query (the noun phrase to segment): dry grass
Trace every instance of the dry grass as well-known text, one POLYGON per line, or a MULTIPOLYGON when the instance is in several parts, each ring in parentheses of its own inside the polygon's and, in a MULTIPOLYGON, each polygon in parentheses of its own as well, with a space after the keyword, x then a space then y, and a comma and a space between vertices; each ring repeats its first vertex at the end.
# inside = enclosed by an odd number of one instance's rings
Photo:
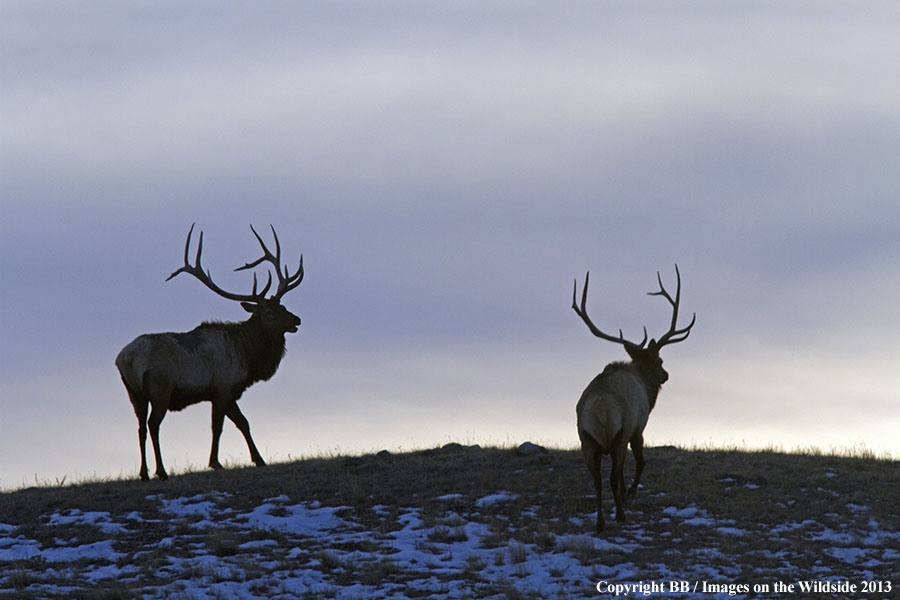
MULTIPOLYGON (((381 519, 372 508, 381 505, 390 508, 416 506, 439 509, 469 508, 476 499, 502 489, 518 497, 497 507, 499 517, 536 526, 546 537, 549 519, 565 521, 593 510, 592 485, 578 451, 553 450, 543 455, 521 458, 508 449, 456 446, 408 453, 308 459, 288 463, 214 471, 202 471, 175 476, 166 482, 125 480, 33 487, 0 494, 0 523, 34 523, 40 515, 62 510, 103 511, 115 515, 156 510, 155 494, 186 497, 217 491, 228 494, 228 505, 237 510, 250 510, 267 498, 285 495, 295 502, 316 500, 327 506, 349 506, 375 526, 381 519)), ((823 514, 836 504, 840 507, 848 503, 872 507, 868 516, 892 518, 891 505, 900 487, 900 461, 866 456, 827 454, 817 450, 803 453, 706 448, 689 450, 666 446, 645 449, 648 466, 633 508, 652 516, 655 507, 696 503, 740 524, 795 519, 823 514), (653 499, 656 492, 666 493, 663 500, 653 499)), ((437 523, 452 532, 464 523, 451 521, 437 523)))

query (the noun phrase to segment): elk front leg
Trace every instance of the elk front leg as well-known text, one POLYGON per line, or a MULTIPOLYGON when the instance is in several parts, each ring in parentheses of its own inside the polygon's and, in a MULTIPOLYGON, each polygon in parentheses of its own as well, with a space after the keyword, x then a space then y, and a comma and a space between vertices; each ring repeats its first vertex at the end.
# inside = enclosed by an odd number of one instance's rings
POLYGON ((252 438, 250 431, 249 423, 238 407, 237 402, 232 402, 226 411, 226 415, 235 425, 243 435, 250 451, 251 460, 258 466, 265 466, 265 462, 259 452, 252 438))
POLYGON ((223 427, 226 409, 224 403, 214 400, 212 403, 212 441, 210 457, 208 466, 213 469, 218 470, 223 468, 218 459, 219 442, 223 427))

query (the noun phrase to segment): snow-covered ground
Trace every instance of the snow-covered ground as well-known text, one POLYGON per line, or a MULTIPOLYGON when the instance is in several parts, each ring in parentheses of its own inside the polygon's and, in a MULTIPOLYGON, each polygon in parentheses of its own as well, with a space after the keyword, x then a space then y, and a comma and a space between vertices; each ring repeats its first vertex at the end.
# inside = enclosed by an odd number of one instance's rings
MULTIPOLYGON (((694 597, 713 598, 786 597, 800 594, 776 593, 775 585, 811 581, 831 584, 877 582, 876 593, 822 596, 832 597, 896 598, 900 593, 900 524, 868 519, 863 527, 829 526, 815 519, 749 528, 716 516, 711 508, 669 505, 653 517, 655 530, 642 526, 650 517, 637 510, 628 524, 609 524, 604 536, 590 534, 594 514, 571 519, 575 533, 556 534, 545 528, 517 529, 504 514, 504 505, 520 499, 514 494, 500 489, 475 499, 452 493, 435 498, 426 508, 374 506, 362 513, 345 506, 325 506, 315 502, 293 502, 286 496, 271 497, 249 510, 231 509, 227 493, 215 492, 187 497, 148 496, 156 510, 113 516, 108 512, 68 510, 45 515, 34 525, 0 523, 0 597, 61 598, 76 590, 105 589, 110 597, 155 599, 338 598, 531 598, 694 597), (768 586, 768 593, 752 592, 754 586, 768 586), (673 592, 674 581, 689 586, 673 592), (750 539, 767 543, 747 546, 750 539)), ((869 507, 847 504, 847 513, 864 516, 869 507)))

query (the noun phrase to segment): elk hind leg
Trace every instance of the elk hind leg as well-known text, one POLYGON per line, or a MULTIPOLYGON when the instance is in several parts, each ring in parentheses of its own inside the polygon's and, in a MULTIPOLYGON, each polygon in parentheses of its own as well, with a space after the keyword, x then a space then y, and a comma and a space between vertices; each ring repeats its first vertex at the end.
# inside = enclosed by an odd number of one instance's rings
POLYGON ((224 413, 235 425, 244 437, 250 452, 251 460, 258 466, 265 466, 265 462, 259 452, 252 438, 248 421, 238 407, 237 402, 233 402, 224 413))
POLYGON ((602 451, 601 447, 591 438, 584 434, 581 443, 583 456, 589 472, 592 478, 596 496, 597 515, 596 524, 596 531, 599 532, 603 530, 605 523, 603 515, 602 496, 602 489, 603 481, 601 469, 602 451))
POLYGON ((643 440, 642 433, 638 432, 632 439, 630 443, 635 460, 635 473, 633 481, 628 491, 627 498, 629 501, 635 497, 640 478, 645 465, 645 461, 643 455, 643 440))
POLYGON ((625 521, 624 502, 625 489, 624 478, 624 461, 628 445, 617 440, 614 444, 611 454, 612 462, 612 466, 610 476, 610 482, 616 507, 616 521, 621 522, 625 521))
POLYGON ((141 464, 139 476, 142 481, 149 481, 149 476, 146 455, 147 422, 148 418, 149 403, 145 398, 139 395, 130 388, 123 378, 124 383, 136 416, 139 423, 138 431, 141 460, 141 464))

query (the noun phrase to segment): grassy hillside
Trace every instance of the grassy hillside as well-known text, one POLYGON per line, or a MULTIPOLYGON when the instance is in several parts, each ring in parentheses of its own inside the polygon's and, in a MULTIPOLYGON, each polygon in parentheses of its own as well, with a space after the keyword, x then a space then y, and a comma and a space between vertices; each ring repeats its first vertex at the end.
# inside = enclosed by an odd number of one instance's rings
MULTIPOLYGON (((597 582, 643 584, 681 579, 698 588, 682 595, 667 592, 656 597, 783 597, 773 591, 777 582, 823 581, 876 582, 875 593, 850 594, 846 597, 893 598, 900 586, 900 462, 873 458, 715 450, 690 451, 671 447, 647 448, 643 485, 622 525, 610 519, 602 536, 593 535, 594 505, 591 482, 577 451, 557 451, 520 457, 511 449, 454 446, 410 453, 310 459, 284 464, 181 475, 164 482, 115 481, 60 487, 28 488, 0 496, 0 598, 232 598, 407 597, 598 598, 597 582), (753 593, 753 585, 769 586, 769 593, 753 593)), ((605 511, 614 509, 606 488, 605 511)))

